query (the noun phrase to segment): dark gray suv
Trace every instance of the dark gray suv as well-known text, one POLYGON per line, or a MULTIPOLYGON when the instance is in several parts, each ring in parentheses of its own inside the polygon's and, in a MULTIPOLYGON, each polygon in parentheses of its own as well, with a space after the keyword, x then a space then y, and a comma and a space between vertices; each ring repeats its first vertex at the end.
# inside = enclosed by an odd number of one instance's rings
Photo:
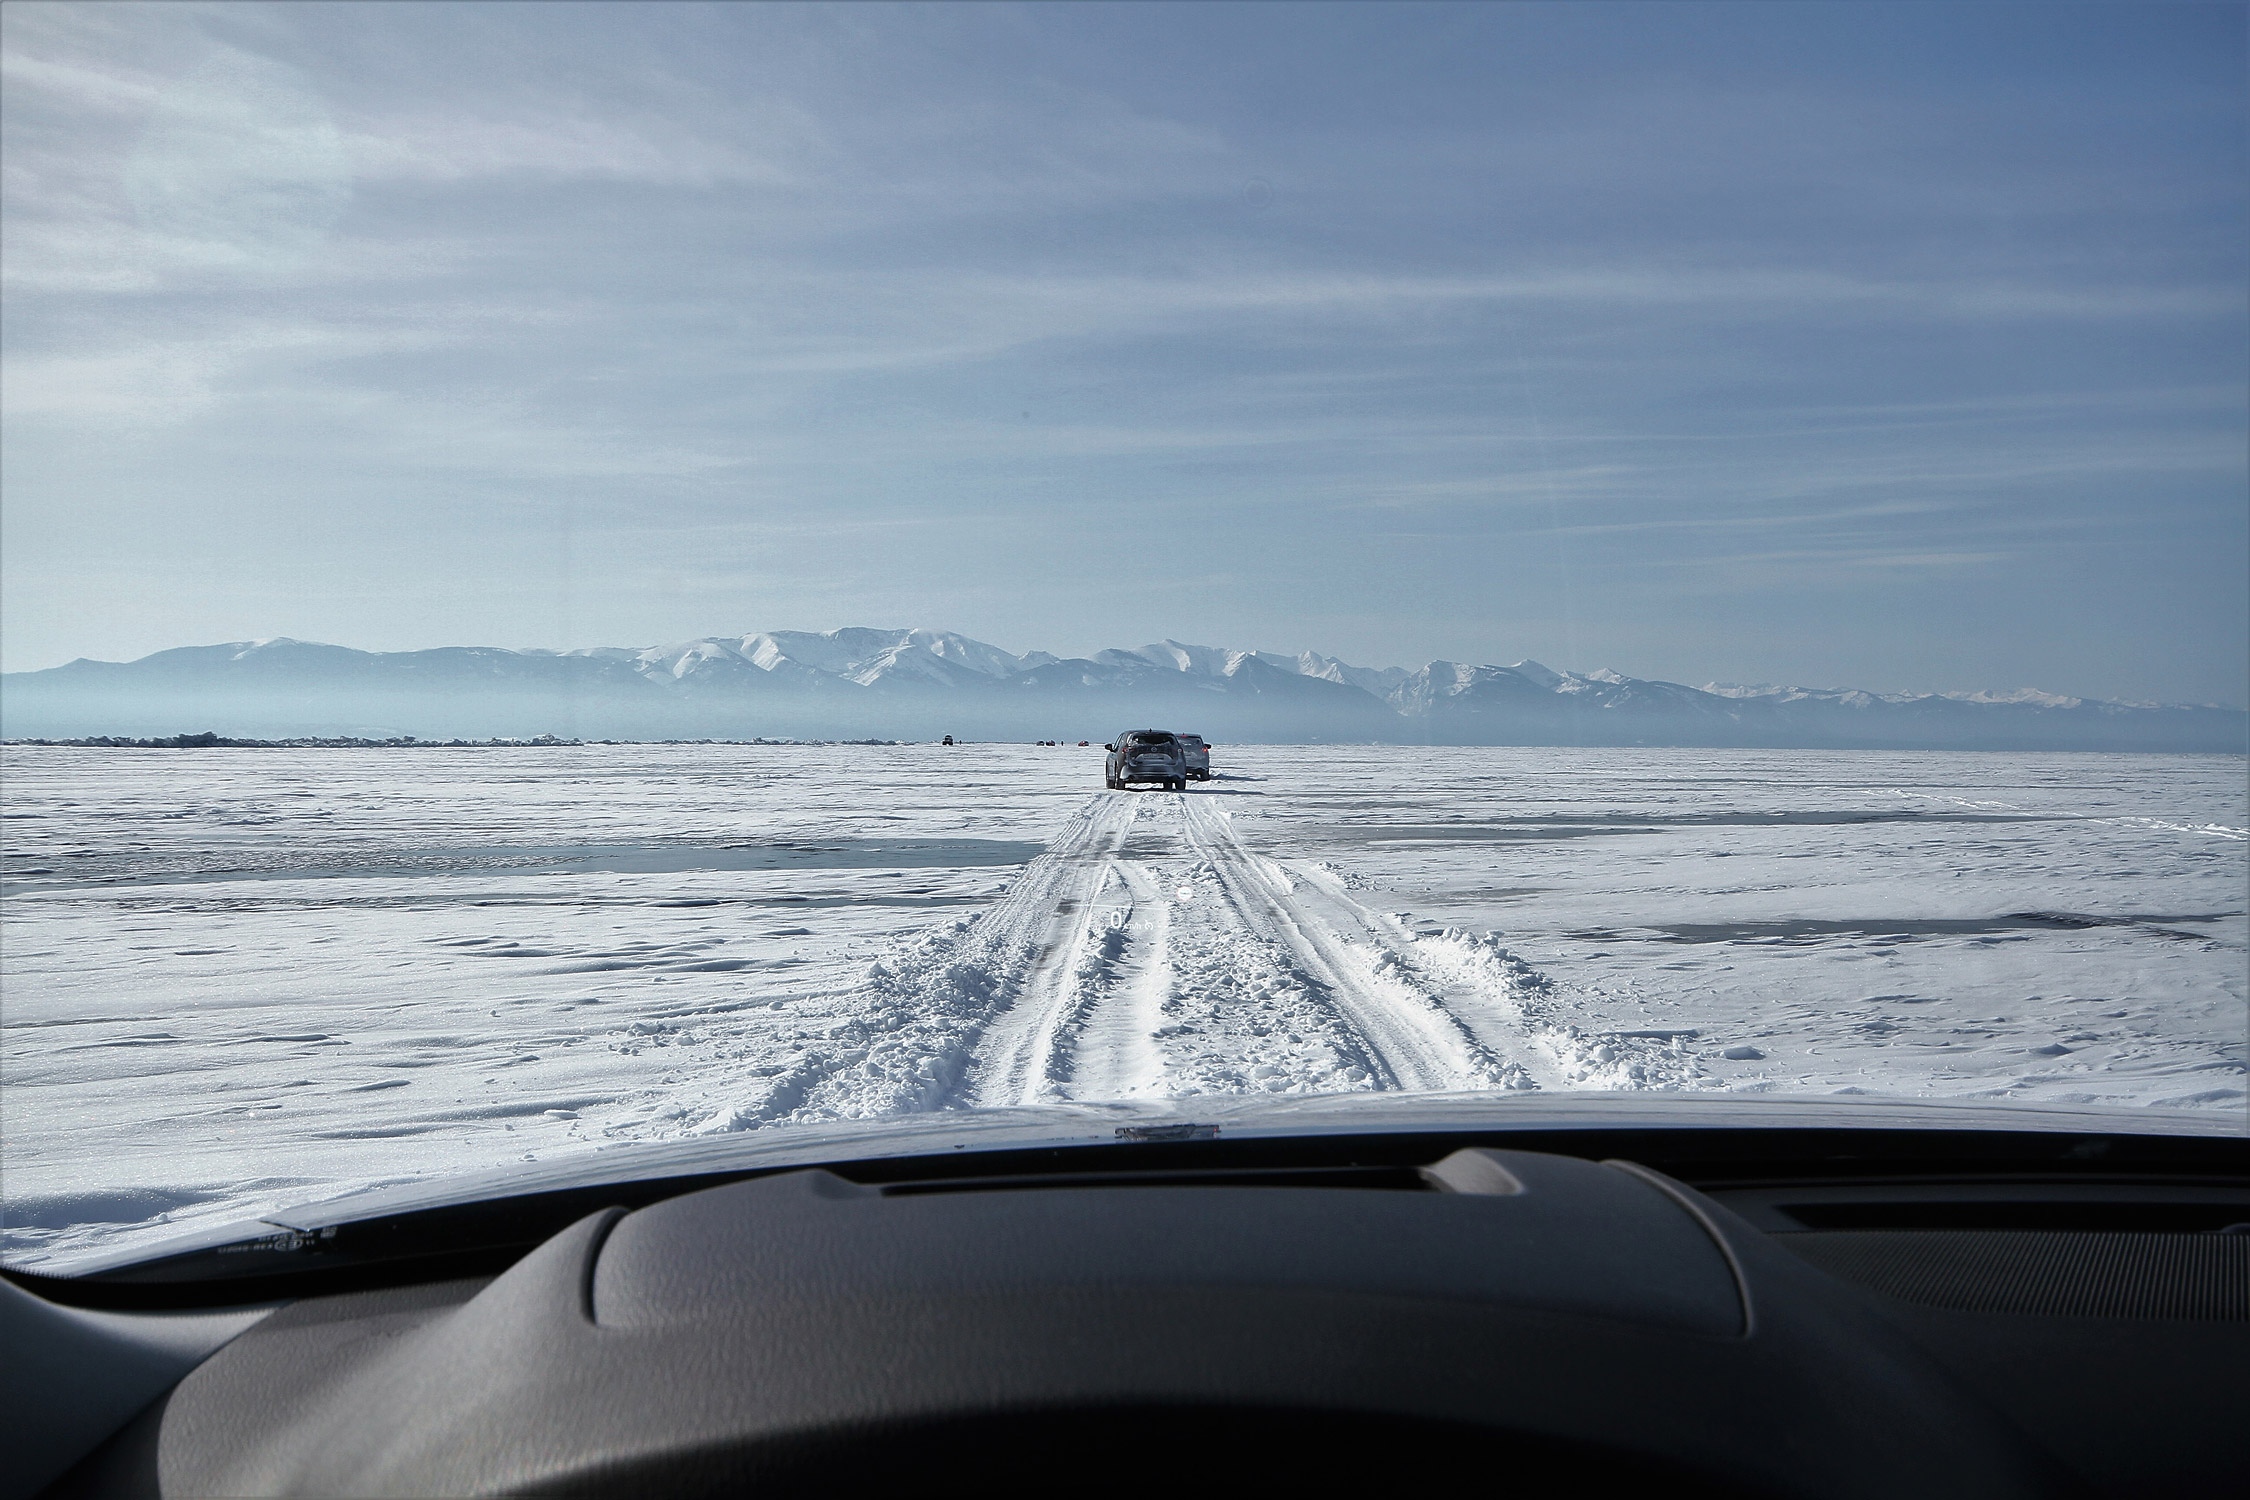
POLYGON ((1111 790, 1122 789, 1130 783, 1161 783, 1167 790, 1184 790, 1188 773, 1184 748, 1176 736, 1166 731, 1145 729, 1121 733, 1107 748, 1106 783, 1111 790))

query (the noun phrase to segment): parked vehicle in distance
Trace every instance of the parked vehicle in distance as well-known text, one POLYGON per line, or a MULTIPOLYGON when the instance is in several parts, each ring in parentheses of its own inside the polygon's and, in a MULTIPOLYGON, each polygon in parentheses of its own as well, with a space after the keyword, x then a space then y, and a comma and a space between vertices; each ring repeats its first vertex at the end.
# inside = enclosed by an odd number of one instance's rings
POLYGON ((1106 748, 1109 752, 1105 765, 1105 784, 1112 790, 1124 789, 1130 783, 1159 783, 1169 790, 1183 790, 1188 776, 1184 749, 1178 737, 1167 731, 1145 729, 1120 733, 1106 748))
POLYGON ((1187 778, 1195 780, 1209 780, 1211 775, 1210 758, 1210 748, 1200 735, 1182 733, 1176 736, 1183 749, 1183 757, 1187 778))

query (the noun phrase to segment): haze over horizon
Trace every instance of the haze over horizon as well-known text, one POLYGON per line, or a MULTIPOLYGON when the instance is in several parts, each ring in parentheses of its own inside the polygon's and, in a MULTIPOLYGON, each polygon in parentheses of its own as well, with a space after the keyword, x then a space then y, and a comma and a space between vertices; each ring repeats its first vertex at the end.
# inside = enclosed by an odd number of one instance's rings
POLYGON ((2242 705, 2250 689, 2250 359, 2243 10, 2215 6, 1541 6, 1230 7, 66 5, 0 8, 5 179, 0 664, 9 672, 276 635, 385 651, 481 643, 546 649, 690 641, 743 618, 815 630, 902 619, 1065 657, 1167 638, 1396 665, 1524 660, 1643 678, 2242 705))
MULTIPOLYGON (((1717 688, 1825 692, 1875 691, 1847 682, 1747 682, 1704 675, 1679 679, 1645 679, 1604 664, 1555 664, 1524 656, 1489 660, 1443 655, 1412 662, 1371 661, 1340 654, 1235 643, 1183 642, 1169 636, 1160 641, 1121 642, 1086 653, 1054 653, 1036 645, 1020 650, 1015 645, 983 641, 942 627, 858 625, 823 633, 787 629, 707 633, 682 639, 653 642, 604 642, 568 647, 470 640, 420 648, 370 648, 344 642, 281 636, 249 638, 230 642, 196 642, 165 648, 132 660, 143 661, 170 653, 207 651, 228 646, 262 647, 303 645, 377 654, 408 654, 431 650, 497 650, 531 656, 579 656, 625 651, 666 658, 706 643, 744 646, 765 637, 779 637, 784 648, 814 636, 942 637, 981 653, 991 651, 1021 662, 1113 659, 1121 655, 1144 655, 1166 646, 1192 653, 1324 661, 1365 672, 1406 675, 1444 664, 1472 667, 1528 668, 1591 682, 1608 675, 1635 680, 1671 682, 1701 690, 1717 688)), ((1986 685, 1975 689, 1885 689, 1894 696, 2024 697, 2068 698, 2138 706, 2211 707, 2243 712, 2242 701, 2209 700, 2194 704, 2056 694, 2035 684, 1986 685)), ((79 656, 63 664, 129 665, 79 656)))

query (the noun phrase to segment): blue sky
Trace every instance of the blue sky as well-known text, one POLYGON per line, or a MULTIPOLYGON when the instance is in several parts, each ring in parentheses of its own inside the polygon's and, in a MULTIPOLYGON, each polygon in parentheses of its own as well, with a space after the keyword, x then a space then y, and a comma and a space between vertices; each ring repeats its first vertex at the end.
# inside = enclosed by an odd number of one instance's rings
POLYGON ((919 624, 1066 654, 1166 637, 1403 665, 1443 656, 1667 677, 2242 702, 2250 663, 2244 11, 2240 6, 1138 6, 6 5, 4 448, 0 453, 0 651, 9 670, 276 634, 365 646, 646 644, 756 629, 919 624))

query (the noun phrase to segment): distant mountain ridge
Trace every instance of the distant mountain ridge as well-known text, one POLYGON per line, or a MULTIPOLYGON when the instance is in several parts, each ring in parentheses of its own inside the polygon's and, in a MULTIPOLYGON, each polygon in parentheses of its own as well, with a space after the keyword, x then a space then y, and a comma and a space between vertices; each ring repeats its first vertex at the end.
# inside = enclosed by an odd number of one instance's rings
POLYGON ((1701 688, 1604 672, 1559 672, 1529 660, 1506 666, 1434 661, 1418 669, 1360 667, 1311 652, 1293 655, 1164 642, 1077 658, 1012 653, 949 631, 851 628, 823 633, 774 631, 656 646, 553 651, 470 646, 383 654, 283 638, 166 650, 127 664, 81 660, 47 670, 0 676, 0 734, 11 738, 173 734, 214 729, 229 735, 526 736, 640 739, 795 737, 1103 738, 1121 727, 1163 724, 1226 741, 1569 745, 2170 750, 2244 752, 2250 716, 2229 707, 2122 704, 2039 693, 1903 694, 1713 683, 1701 688))

